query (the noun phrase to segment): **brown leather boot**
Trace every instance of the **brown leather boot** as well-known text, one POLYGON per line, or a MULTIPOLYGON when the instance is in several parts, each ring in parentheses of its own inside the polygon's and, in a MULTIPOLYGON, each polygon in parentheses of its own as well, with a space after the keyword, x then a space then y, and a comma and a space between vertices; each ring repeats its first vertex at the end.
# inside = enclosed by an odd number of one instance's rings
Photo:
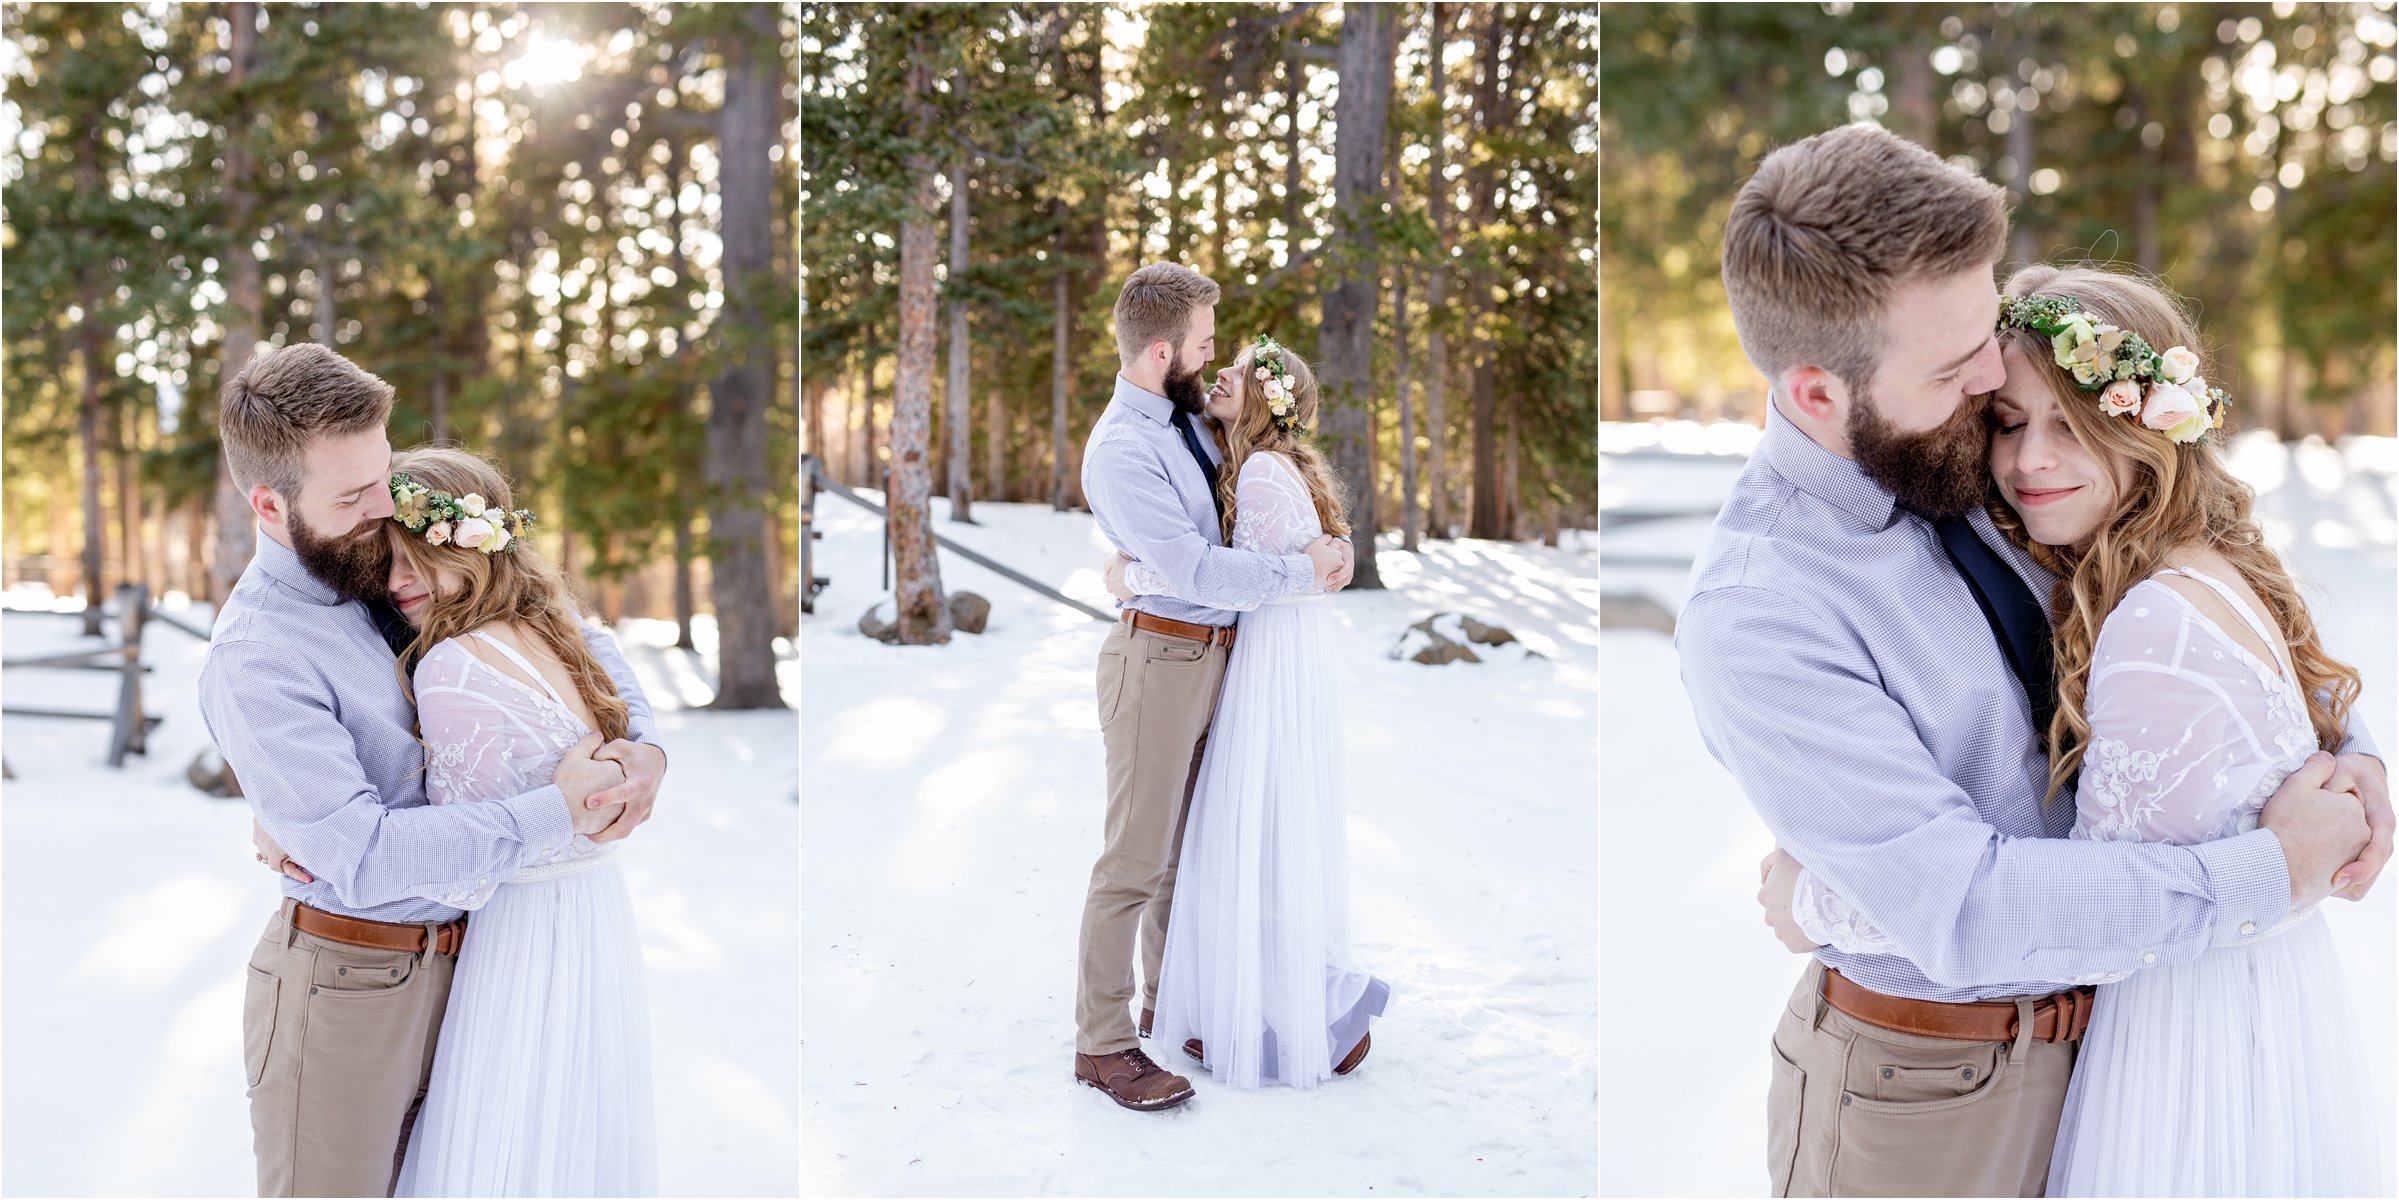
POLYGON ((1076 1054, 1075 1075, 1079 1083, 1099 1089, 1122 1107, 1142 1111, 1153 1111, 1173 1107, 1191 1098, 1193 1091, 1187 1079, 1159 1068, 1141 1049, 1136 1048, 1112 1054, 1095 1056, 1076 1054))
POLYGON ((1360 1041, 1333 1071, 1337 1075, 1345 1075, 1350 1073, 1360 1065, 1369 1051, 1371 1040, 1371 1033, 1362 1036, 1360 1041))
POLYGON ((1205 1066, 1204 1048, 1201 1039, 1193 1038, 1188 1040, 1184 1043, 1183 1050, 1187 1056, 1205 1066))

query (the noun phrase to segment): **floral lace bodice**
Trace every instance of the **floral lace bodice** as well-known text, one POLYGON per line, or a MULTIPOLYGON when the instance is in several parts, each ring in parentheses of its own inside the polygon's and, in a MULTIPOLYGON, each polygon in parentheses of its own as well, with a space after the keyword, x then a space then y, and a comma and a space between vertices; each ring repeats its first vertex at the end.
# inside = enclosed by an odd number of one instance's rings
MULTIPOLYGON (((2075 794, 2074 839, 2189 844, 2218 840, 2256 829, 2266 800, 2318 745, 2299 684, 2282 661, 2263 661, 2183 594, 2154 576, 2132 587, 2103 623, 2093 656, 2085 713, 2092 730, 2075 794)), ((1802 871, 1793 903, 1802 925, 1835 949, 1863 953, 1899 952, 1876 926, 1811 872, 1802 871)), ((2282 641, 2232 588, 2206 574, 2178 569, 2158 573, 2183 575, 2211 589, 2272 652, 2282 641)), ((2308 915, 2309 905, 2245 941, 2270 936, 2308 915)), ((2121 972, 2064 981, 2097 984, 2127 977, 2121 972)))
MULTIPOLYGON (((428 748, 426 794, 433 805, 506 799, 550 785, 561 759, 589 730, 532 666, 500 641, 478 631, 469 634, 496 648, 542 686, 537 690, 477 657, 455 638, 436 643, 416 666, 413 680, 423 738, 428 748)), ((615 845, 601 845, 578 833, 569 848, 559 852, 542 851, 513 877, 484 879, 458 891, 428 898, 467 910, 481 907, 503 882, 539 878, 581 868, 614 853, 615 845)))
MULTIPOLYGON (((1282 454, 1262 451, 1245 459, 1236 486, 1236 505, 1231 549, 1283 556, 1300 553, 1324 533, 1314 502, 1296 470, 1282 454)), ((1137 560, 1126 567, 1125 583, 1133 593, 1143 595, 1167 594, 1172 591, 1162 572, 1137 560)), ((1322 598, 1323 592, 1312 589, 1271 603, 1292 603, 1322 598)))

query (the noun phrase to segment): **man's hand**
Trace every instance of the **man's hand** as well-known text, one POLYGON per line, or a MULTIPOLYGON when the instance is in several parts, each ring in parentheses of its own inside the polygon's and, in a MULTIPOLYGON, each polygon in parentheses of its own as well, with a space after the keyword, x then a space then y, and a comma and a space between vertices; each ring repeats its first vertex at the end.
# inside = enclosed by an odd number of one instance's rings
POLYGON ((1333 543, 1341 557, 1340 565, 1329 580, 1325 590, 1329 592, 1338 591, 1353 580, 1355 556, 1354 547, 1350 541, 1336 538, 1333 543))
MULTIPOLYGON (((2350 792, 2328 790, 2335 765, 2333 756, 2318 751, 2284 781, 2262 809, 2260 825, 2275 832, 2285 857, 2293 909, 2321 900, 2333 892, 2333 875, 2369 852, 2369 829, 2361 799, 2350 792)), ((2380 860, 2367 865, 2379 871, 2380 860)))
POLYGON ((1120 602, 1128 602, 1134 597, 1125 580, 1126 568, 1132 560, 1120 551, 1112 551, 1104 567, 1104 579, 1107 590, 1120 602))
POLYGON ((314 876, 291 859, 288 855, 254 817, 252 834, 255 851, 254 857, 263 865, 304 884, 314 882, 314 876))
POLYGON ((2369 831, 2368 846, 2356 861, 2342 868, 2334 877, 2332 895, 2353 901, 2363 900, 2377 880, 2381 869, 2389 862, 2393 846, 2393 813, 2389 798, 2385 764, 2377 757, 2359 752, 2337 755, 2332 776, 2325 786, 2327 791, 2347 791, 2357 796, 2362 803, 2369 831))
POLYGON ((596 843, 620 840, 650 818, 666 766, 666 757, 662 749, 654 745, 618 739, 605 744, 594 756, 597 761, 616 763, 623 772, 626 780, 585 801, 588 809, 617 811, 617 817, 603 832, 591 835, 596 843))
POLYGON ((1335 591, 1341 585, 1334 580, 1347 581, 1343 574, 1346 548, 1336 538, 1325 534, 1303 548, 1315 569, 1315 585, 1319 591, 1335 591))
POLYGON ((1778 846, 1761 863, 1761 885, 1756 897, 1764 910, 1764 920, 1784 946, 1795 953, 1807 954, 1819 949, 1819 944, 1800 929, 1791 910, 1801 864, 1778 846))

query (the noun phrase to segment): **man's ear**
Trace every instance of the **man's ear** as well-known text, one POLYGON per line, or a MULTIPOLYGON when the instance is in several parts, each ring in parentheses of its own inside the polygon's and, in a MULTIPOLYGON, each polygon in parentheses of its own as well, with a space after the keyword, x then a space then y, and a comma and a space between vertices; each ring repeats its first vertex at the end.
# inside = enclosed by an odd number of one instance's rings
POLYGON ((261 484, 252 486, 248 499, 253 512, 260 520, 280 527, 287 524, 288 504, 278 491, 267 485, 261 484))
POLYGON ((1802 366, 1791 370, 1785 374, 1785 393, 1799 412, 1814 421, 1837 427, 1843 424, 1851 398, 1846 382, 1826 369, 1814 366, 1802 366))

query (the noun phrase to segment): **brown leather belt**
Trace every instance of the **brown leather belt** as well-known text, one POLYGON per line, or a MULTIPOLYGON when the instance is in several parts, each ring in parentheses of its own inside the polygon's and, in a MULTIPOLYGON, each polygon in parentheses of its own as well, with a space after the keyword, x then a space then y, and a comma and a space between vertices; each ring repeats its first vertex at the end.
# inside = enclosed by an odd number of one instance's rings
MULTIPOLYGON (((1924 1037, 1977 1042, 2011 1042, 2018 1036, 2018 1005, 2011 1001, 1933 1002, 1889 996, 1860 986, 1828 967, 1824 969, 1823 997, 1832 1007, 1856 1019, 1879 1028, 1924 1037)), ((2089 1024, 2096 990, 2086 985, 2039 998, 2033 1005, 2032 1040, 2045 1042, 2069 1042, 2081 1040, 2089 1024)))
MULTIPOLYGON (((413 953, 422 953, 426 948, 428 928, 424 925, 389 923, 350 917, 318 910, 294 901, 290 915, 293 926, 301 932, 319 938, 367 949, 413 953)), ((465 935, 466 918, 462 916, 436 928, 432 943, 433 953, 456 958, 465 935)))
POLYGON ((1235 630, 1230 626, 1215 626, 1177 621, 1134 610, 1124 610, 1119 618, 1133 628, 1184 639, 1214 644, 1229 649, 1234 644, 1235 630))

